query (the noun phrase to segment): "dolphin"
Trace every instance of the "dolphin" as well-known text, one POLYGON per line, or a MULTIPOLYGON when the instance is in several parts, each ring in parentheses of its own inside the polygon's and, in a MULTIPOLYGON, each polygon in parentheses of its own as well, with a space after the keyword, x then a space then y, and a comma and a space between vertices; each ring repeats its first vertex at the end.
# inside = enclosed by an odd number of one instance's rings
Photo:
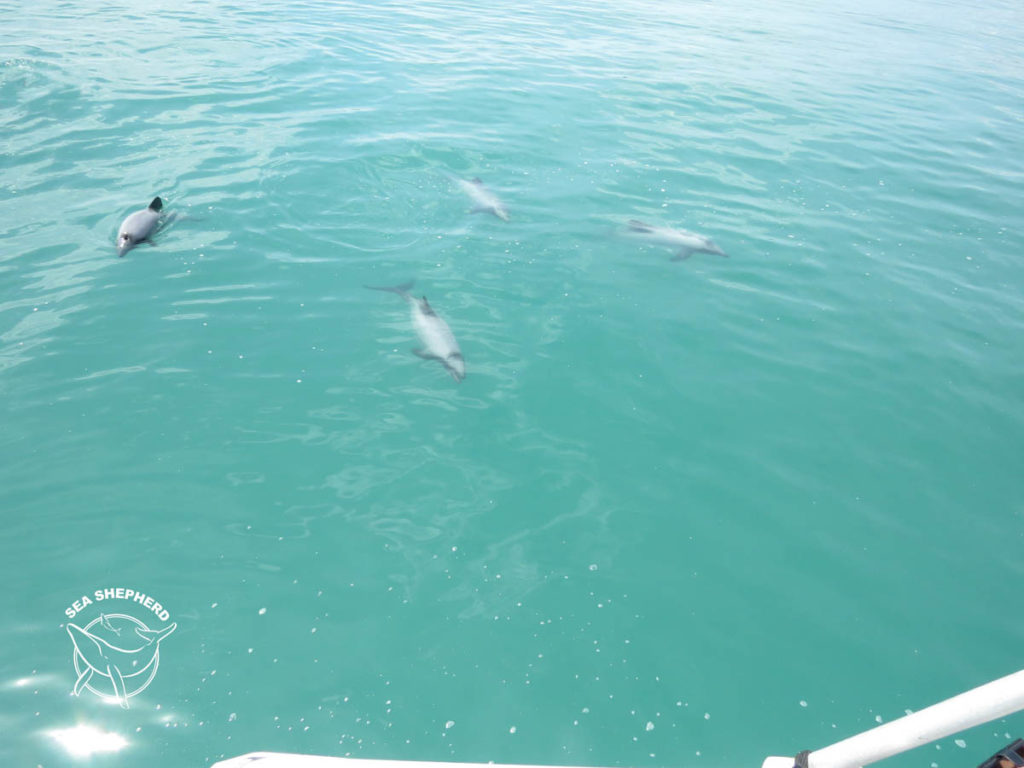
POLYGON ((123 677, 137 674, 151 665, 158 651, 159 643, 176 629, 176 622, 160 630, 152 630, 135 627, 135 636, 143 641, 135 648, 118 647, 74 624, 69 624, 67 628, 78 656, 82 658, 86 666, 76 681, 73 694, 79 695, 95 673, 110 678, 116 697, 124 709, 128 708, 128 696, 123 677))
POLYGON ((715 254, 728 258, 727 254, 709 237, 684 230, 653 226, 637 220, 630 220, 628 224, 628 234, 642 237, 652 242, 679 249, 677 253, 671 260, 676 261, 687 259, 692 253, 704 253, 715 254))
POLYGON ((425 296, 419 299, 409 294, 414 282, 410 281, 401 285, 392 287, 364 286, 369 289, 397 293, 410 304, 412 323, 424 348, 412 350, 420 358, 439 361, 457 383, 465 378, 465 362, 458 344, 448 325, 429 304, 425 296))
POLYGON ((481 179, 475 178, 469 181, 461 179, 455 179, 464 192, 468 195, 475 205, 471 210, 472 213, 490 213, 504 221, 509 221, 509 215, 502 201, 492 192, 485 187, 481 179))
POLYGON ((104 614, 101 613, 100 618, 100 622, 102 627, 106 630, 120 636, 121 629, 115 628, 110 622, 108 617, 104 614))
POLYGON ((131 214, 121 223, 117 237, 117 246, 118 256, 121 257, 139 243, 148 239, 155 229, 159 221, 163 204, 159 195, 145 208, 131 214))

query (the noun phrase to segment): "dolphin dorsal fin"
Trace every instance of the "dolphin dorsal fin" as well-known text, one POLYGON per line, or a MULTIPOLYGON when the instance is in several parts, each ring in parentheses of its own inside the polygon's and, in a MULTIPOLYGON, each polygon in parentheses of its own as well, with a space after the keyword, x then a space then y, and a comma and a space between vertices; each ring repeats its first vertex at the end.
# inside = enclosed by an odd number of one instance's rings
POLYGON ((153 199, 153 201, 148 205, 149 210, 152 210, 158 212, 162 210, 163 204, 161 198, 158 196, 153 199))
POLYGON ((482 180, 478 177, 474 177, 471 181, 473 183, 477 185, 481 185, 483 184, 482 180))
POLYGON ((644 232, 651 231, 652 229, 651 225, 648 224, 639 220, 633 219, 628 222, 630 229, 634 231, 639 231, 644 232))

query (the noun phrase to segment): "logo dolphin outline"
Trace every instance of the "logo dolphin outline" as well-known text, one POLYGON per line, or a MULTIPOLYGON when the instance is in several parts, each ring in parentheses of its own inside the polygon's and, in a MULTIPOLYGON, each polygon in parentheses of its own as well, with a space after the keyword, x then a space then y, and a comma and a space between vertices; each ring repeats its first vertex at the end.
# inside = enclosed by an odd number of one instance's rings
POLYGON ((178 627, 175 622, 160 630, 151 630, 144 624, 134 617, 122 614, 107 614, 95 619, 83 628, 70 622, 66 627, 75 649, 74 664, 78 676, 72 692, 77 697, 85 687, 102 697, 110 696, 91 687, 90 682, 96 673, 111 680, 115 697, 122 708, 128 709, 128 698, 139 693, 147 687, 155 675, 159 662, 159 644, 178 627), (133 637, 142 643, 135 648, 117 646, 89 631, 98 623, 106 628, 110 625, 109 618, 120 618, 136 624, 134 632, 122 639, 118 633, 119 643, 123 645, 133 637), (142 675, 151 666, 152 670, 144 683, 129 693, 124 679, 142 675), (138 668, 136 671, 125 674, 122 669, 138 668), (79 669, 79 658, 84 664, 84 668, 79 669), (141 653, 150 650, 148 658, 141 653))

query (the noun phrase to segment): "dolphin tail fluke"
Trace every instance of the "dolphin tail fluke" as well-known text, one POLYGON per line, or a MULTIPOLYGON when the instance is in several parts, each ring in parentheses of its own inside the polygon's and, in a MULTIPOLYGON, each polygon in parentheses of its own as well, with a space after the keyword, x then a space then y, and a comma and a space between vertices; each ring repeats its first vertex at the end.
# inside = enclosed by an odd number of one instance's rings
POLYGON ((364 285, 365 288, 372 290, 396 293, 401 296, 406 297, 414 284, 414 279, 407 282, 396 286, 376 286, 364 285))
POLYGON ((629 220, 628 225, 631 231, 640 232, 651 232, 653 228, 650 225, 638 220, 629 220))
POLYGON ((677 254, 670 259, 672 261, 680 261, 688 259, 693 253, 693 249, 687 248, 682 248, 677 254))
POLYGON ((153 200, 148 207, 151 210, 158 212, 162 210, 163 204, 162 199, 158 196, 153 199, 153 200))
POLYGON ((168 626, 160 630, 152 630, 136 627, 135 631, 138 636, 147 641, 147 644, 159 643, 176 629, 177 623, 173 623, 168 626))

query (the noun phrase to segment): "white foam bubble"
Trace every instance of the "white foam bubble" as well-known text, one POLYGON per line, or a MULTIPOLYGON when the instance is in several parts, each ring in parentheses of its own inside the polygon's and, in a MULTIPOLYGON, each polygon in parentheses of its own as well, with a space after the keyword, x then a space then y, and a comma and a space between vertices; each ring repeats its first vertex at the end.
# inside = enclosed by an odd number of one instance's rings
POLYGON ((89 757, 95 754, 102 753, 117 752, 129 745, 129 741, 119 734, 112 732, 106 732, 94 726, 81 724, 72 728, 51 730, 46 733, 59 744, 73 757, 89 757))

